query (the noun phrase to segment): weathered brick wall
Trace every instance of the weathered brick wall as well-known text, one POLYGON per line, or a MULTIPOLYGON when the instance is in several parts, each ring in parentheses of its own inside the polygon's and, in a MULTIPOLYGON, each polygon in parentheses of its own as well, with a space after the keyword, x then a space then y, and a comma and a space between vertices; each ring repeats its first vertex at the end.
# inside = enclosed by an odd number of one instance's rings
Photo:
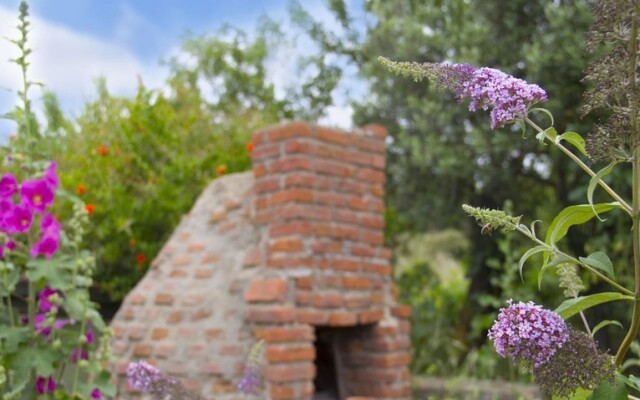
POLYGON ((385 130, 377 125, 346 133, 300 122, 288 122, 253 135, 253 174, 222 177, 208 187, 162 250, 145 277, 127 297, 112 324, 116 336, 113 345, 121 393, 131 398, 123 375, 128 361, 144 358, 209 398, 236 400, 235 385, 240 379, 245 357, 251 345, 261 338, 265 340, 264 359, 268 396, 273 399, 310 399, 314 392, 316 328, 336 329, 339 348, 338 364, 347 395, 397 399, 410 398, 409 373, 409 307, 396 305, 397 293, 391 279, 390 250, 383 246, 383 215, 385 130))
POLYGON ((383 246, 384 157, 386 132, 381 126, 370 126, 354 132, 345 132, 302 123, 288 123, 254 134, 253 170, 255 178, 256 214, 255 223, 261 227, 263 259, 262 268, 269 277, 252 283, 245 294, 249 305, 247 320, 257 327, 256 334, 266 338, 267 378, 270 383, 270 394, 273 399, 307 398, 313 390, 314 365, 313 332, 306 326, 343 327, 367 325, 371 328, 358 338, 352 338, 344 349, 342 367, 349 382, 346 389, 349 394, 389 398, 409 397, 408 367, 409 362, 408 308, 396 305, 395 289, 391 281, 390 250, 383 246), (296 341, 271 340, 274 332, 286 337, 296 336, 296 341), (377 337, 375 332, 387 332, 388 338, 377 337))

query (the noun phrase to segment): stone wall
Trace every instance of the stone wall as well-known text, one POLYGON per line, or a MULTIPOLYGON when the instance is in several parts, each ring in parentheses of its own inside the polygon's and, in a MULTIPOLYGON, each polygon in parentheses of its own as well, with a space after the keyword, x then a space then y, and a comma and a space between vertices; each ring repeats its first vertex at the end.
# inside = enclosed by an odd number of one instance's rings
POLYGON ((236 389, 250 346, 261 338, 265 340, 263 371, 268 395, 271 399, 310 399, 317 395, 318 373, 318 360, 327 358, 318 352, 331 352, 332 374, 337 374, 336 389, 343 398, 354 396, 401 399, 410 397, 409 362, 409 307, 396 305, 397 291, 391 280, 390 250, 383 246, 384 174, 385 129, 375 125, 347 133, 300 122, 290 122, 253 134, 253 173, 236 174, 217 179, 207 188, 164 247, 141 282, 130 292, 111 324, 116 336, 113 345, 121 395, 133 395, 122 376, 131 360, 144 359, 185 382, 187 386, 208 398, 237 399, 236 389), (327 338, 329 345, 318 347, 318 334, 327 338))

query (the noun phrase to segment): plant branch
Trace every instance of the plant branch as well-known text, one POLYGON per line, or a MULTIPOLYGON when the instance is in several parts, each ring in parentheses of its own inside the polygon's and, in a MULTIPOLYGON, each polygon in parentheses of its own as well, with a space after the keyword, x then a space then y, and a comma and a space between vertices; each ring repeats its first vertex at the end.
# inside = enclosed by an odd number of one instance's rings
MULTIPOLYGON (((545 137, 571 159, 592 178, 596 176, 596 173, 572 152, 563 145, 545 134, 545 137)), ((624 200, 605 182, 600 178, 598 178, 597 183, 615 200, 620 203, 623 209, 631 216, 633 216, 633 208, 624 200)), ((545 131, 527 117, 524 121, 540 133, 545 131)))

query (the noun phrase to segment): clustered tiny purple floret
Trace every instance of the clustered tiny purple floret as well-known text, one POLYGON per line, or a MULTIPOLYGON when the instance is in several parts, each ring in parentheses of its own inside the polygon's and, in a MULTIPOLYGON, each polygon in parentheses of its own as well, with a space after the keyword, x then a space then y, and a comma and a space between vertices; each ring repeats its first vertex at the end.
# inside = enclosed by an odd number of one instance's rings
POLYGON ((491 108, 491 127, 494 129, 524 118, 532 104, 548 100, 546 92, 539 86, 514 77, 496 69, 490 68, 477 68, 469 64, 438 64, 436 71, 440 84, 454 90, 459 101, 467 97, 471 99, 469 110, 474 112, 480 109, 486 110, 491 108))
POLYGON ((241 392, 248 395, 258 395, 262 388, 262 376, 258 365, 249 364, 245 369, 242 378, 238 384, 237 388, 241 392))
POLYGON ((531 302, 525 303, 521 302, 515 303, 509 299, 509 307, 501 309, 497 319, 488 334, 489 339, 493 340, 497 352, 503 357, 510 357, 516 362, 523 362, 525 366, 537 368, 547 363, 569 338, 569 330, 564 320, 556 313, 531 302))
POLYGON ((144 361, 139 361, 130 363, 127 369, 127 374, 129 385, 133 388, 145 391, 150 391, 158 381, 160 381, 163 377, 160 370, 144 361))

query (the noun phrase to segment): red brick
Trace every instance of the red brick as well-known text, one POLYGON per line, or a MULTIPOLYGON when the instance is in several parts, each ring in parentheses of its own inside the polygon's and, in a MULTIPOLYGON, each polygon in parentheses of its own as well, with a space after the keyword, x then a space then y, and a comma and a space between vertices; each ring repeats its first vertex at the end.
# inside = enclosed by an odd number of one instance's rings
POLYGON ((330 192, 318 192, 315 197, 316 201, 320 204, 324 204, 334 206, 344 206, 348 204, 348 199, 346 195, 330 192))
POLYGON ((362 210, 367 211, 369 208, 369 204, 366 199, 364 199, 360 197, 354 197, 356 196, 349 198, 349 206, 353 209, 358 210, 362 210))
POLYGON ((335 287, 339 288, 343 286, 343 277, 340 275, 326 275, 322 276, 317 276, 317 281, 322 285, 326 286, 327 287, 335 287))
POLYGON ((207 308, 200 308, 192 312, 191 319, 191 321, 200 321, 209 317, 213 314, 212 313, 211 309, 207 308))
POLYGON ((280 365, 270 365, 266 367, 265 375, 267 380, 275 383, 290 382, 304 380, 312 380, 315 376, 315 367, 313 363, 309 362, 280 365))
POLYGON ((345 305, 348 309, 359 308, 373 304, 372 294, 366 293, 368 294, 363 294, 349 295, 345 296, 344 301, 345 305))
POLYGON ((309 257, 270 257, 267 261, 267 268, 302 268, 311 267, 315 265, 313 259, 309 257))
POLYGON ((164 328, 154 328, 152 331, 151 338, 154 340, 159 340, 164 339, 168 337, 168 329, 164 328))
POLYGON ((359 223, 360 217, 360 213, 350 210, 346 209, 337 209, 333 211, 333 220, 336 222, 342 223, 355 224, 359 223))
POLYGON ((379 170, 366 168, 360 168, 355 174, 356 178, 363 181, 367 182, 376 183, 381 183, 381 184, 385 182, 385 173, 379 170))
POLYGON ((206 264, 218 262, 220 260, 220 256, 215 254, 207 254, 203 256, 200 262, 203 264, 206 264))
POLYGON ((312 296, 312 303, 314 307, 321 308, 338 308, 343 306, 343 297, 341 294, 333 292, 334 293, 323 293, 314 293, 312 296))
POLYGON ((185 266, 191 263, 191 257, 188 255, 182 255, 175 258, 174 257, 173 263, 174 265, 179 266, 185 266))
POLYGON ((343 287, 350 289, 366 289, 371 288, 372 284, 371 279, 367 277, 361 276, 344 276, 343 279, 343 287))
POLYGON ((314 173, 296 172, 285 177, 284 186, 285 189, 288 189, 296 187, 312 188, 320 190, 330 190, 333 186, 333 180, 318 175, 314 173))
POLYGON ((354 326, 357 322, 357 314, 350 312, 335 312, 331 314, 329 320, 329 326, 354 326))
POLYGON ((358 313, 358 320, 360 324, 368 324, 380 321, 384 316, 383 310, 379 309, 375 310, 362 311, 358 313))
POLYGON ((287 400, 296 399, 297 397, 295 393, 294 386, 288 385, 279 385, 272 384, 270 387, 270 394, 271 394, 270 398, 274 400, 287 400))
POLYGON ((250 267, 259 265, 262 260, 262 252, 261 252, 259 247, 255 247, 246 251, 243 261, 243 266, 246 267, 250 267))
POLYGON ((280 156, 280 145, 276 143, 270 143, 266 144, 262 144, 258 146, 254 146, 254 149, 251 156, 254 163, 257 162, 262 162, 269 159, 274 159, 280 156))
POLYGON ((331 215, 331 210, 325 207, 319 206, 308 205, 300 204, 295 204, 293 205, 288 205, 287 207, 283 207, 278 213, 278 217, 282 219, 294 218, 301 217, 304 219, 317 219, 325 221, 330 219, 331 215))
POLYGON ((256 164, 254 161, 253 174, 255 178, 259 178, 266 175, 267 174, 267 170, 265 165, 264 164, 260 164, 256 165, 256 164))
POLYGON ((384 227, 384 218, 381 216, 368 215, 364 215, 360 217, 359 221, 360 225, 364 226, 368 228, 379 229, 383 229, 384 227))
POLYGON ((166 322, 171 325, 177 324, 183 320, 183 312, 181 311, 171 311, 167 317, 166 322))
POLYGON ((269 236, 273 238, 281 236, 287 236, 297 234, 310 235, 313 231, 313 226, 312 224, 300 222, 296 221, 297 222, 290 222, 277 224, 269 226, 269 236))
POLYGON ((262 323, 280 323, 293 322, 296 316, 294 308, 289 306, 269 307, 254 307, 249 308, 247 320, 251 322, 262 323))
POLYGON ((297 277, 296 280, 296 288, 301 289, 312 289, 313 287, 313 277, 311 276, 305 276, 303 277, 297 277))
POLYGON ((341 224, 334 226, 332 234, 335 237, 342 240, 348 240, 355 241, 360 239, 360 231, 357 227, 341 224))
POLYGON ((267 177, 260 179, 256 180, 254 184, 254 189, 257 194, 272 192, 280 189, 280 177, 267 177))
POLYGON ((169 293, 161 292, 156 295, 155 300, 155 304, 158 305, 169 306, 173 304, 174 300, 174 296, 169 293))
POLYGON ((134 357, 143 358, 147 358, 151 356, 153 352, 153 346, 150 344, 142 343, 138 343, 134 345, 133 350, 133 355, 134 357))
POLYGON ((202 279, 206 279, 211 277, 213 273, 210 269, 203 269, 199 268, 201 269, 196 269, 194 275, 197 278, 202 279))
POLYGON ((351 139, 347 133, 342 131, 318 127, 317 130, 317 136, 319 140, 323 141, 337 144, 342 145, 350 144, 351 139))
POLYGON ((315 357, 315 346, 309 346, 299 347, 291 346, 268 346, 265 351, 265 358, 270 363, 281 363, 301 361, 312 361, 315 357))
POLYGON ((296 298, 296 305, 301 306, 310 306, 312 303, 312 297, 313 297, 310 291, 300 290, 302 291, 297 291, 295 298, 296 298))
POLYGON ((313 193, 311 190, 301 189, 289 189, 278 192, 269 197, 269 202, 271 205, 275 205, 292 202, 309 203, 313 201, 313 193))
POLYGON ((335 270, 344 271, 349 271, 353 272, 361 270, 361 262, 358 260, 342 258, 335 258, 330 260, 330 267, 335 270))
POLYGON ((134 340, 139 340, 143 339, 146 334, 147 330, 147 326, 140 324, 130 324, 132 325, 128 327, 127 332, 129 339, 134 340))
POLYGON ((364 245, 353 245, 351 248, 351 252, 354 256, 367 257, 374 257, 376 253, 375 249, 373 247, 364 245))
POLYGON ((324 311, 305 309, 299 309, 295 311, 296 316, 295 317, 297 322, 306 324, 315 325, 321 325, 326 324, 329 319, 329 314, 324 311))
POLYGON ((372 362, 372 366, 377 367, 385 368, 392 367, 405 366, 409 365, 411 359, 409 353, 404 352, 400 354, 384 354, 375 356, 372 362))
POLYGON ((289 122, 266 131, 266 138, 270 141, 276 141, 289 138, 296 137, 307 137, 311 135, 311 130, 308 124, 301 122, 289 122))
POLYGON ((340 177, 349 177, 354 175, 355 171, 355 167, 349 164, 343 162, 329 161, 323 161, 319 160, 314 163, 313 167, 317 173, 340 177))
POLYGON ((137 293, 131 292, 127 298, 127 300, 130 304, 135 305, 143 305, 145 302, 145 296, 141 293, 137 293))
POLYGON ((315 146, 303 139, 304 140, 290 140, 285 143, 285 151, 288 153, 302 153, 307 154, 312 152, 315 146))
POLYGON ((261 302, 284 302, 287 296, 288 286, 287 280, 283 278, 274 278, 272 279, 266 279, 254 280, 250 285, 245 295, 245 300, 250 303, 261 302))
POLYGON ((293 342, 302 341, 306 342, 313 341, 314 337, 313 328, 304 324, 303 326, 258 328, 254 331, 254 336, 258 339, 264 339, 267 343, 286 342, 293 342))
POLYGON ((304 249, 304 245, 302 241, 298 238, 283 238, 285 239, 280 239, 272 241, 269 247, 270 251, 275 252, 299 252, 304 249))
POLYGON ((411 306, 407 305, 400 305, 396 306, 391 309, 391 314, 396 317, 404 319, 408 319, 410 318, 412 313, 412 310, 411 306))
POLYGON ((223 335, 223 330, 218 328, 210 328, 205 330, 205 336, 209 339, 214 339, 221 338, 223 335))
POLYGON ((299 171, 304 170, 309 171, 313 170, 313 163, 309 158, 305 157, 290 157, 272 162, 269 166, 269 172, 272 174, 283 173, 293 171, 299 171))
POLYGON ((203 243, 197 242, 193 242, 189 244, 187 249, 188 249, 189 252, 199 252, 204 250, 205 249, 205 245, 203 243))
POLYGON ((178 279, 182 278, 186 278, 188 275, 188 273, 184 270, 173 270, 169 273, 169 277, 178 279))
POLYGON ((341 242, 337 241, 317 240, 311 244, 312 251, 315 253, 340 253, 342 250, 342 246, 341 242))
POLYGON ((233 198, 226 198, 224 201, 224 205, 225 209, 229 211, 232 210, 240 208, 242 206, 242 202, 240 200, 233 198))
POLYGON ((363 230, 360 239, 365 242, 374 245, 379 246, 383 245, 384 241, 384 236, 383 232, 379 231, 375 231, 363 230))
POLYGON ((348 152, 343 151, 341 146, 336 146, 331 144, 327 145, 318 144, 315 148, 315 154, 320 158, 329 159, 333 159, 343 161, 348 159, 348 152))
POLYGON ((218 354, 223 355, 238 355, 242 354, 242 348, 238 345, 229 344, 225 344, 225 345, 220 346, 218 353, 218 354))
POLYGON ((384 153, 386 147, 384 141, 377 139, 368 138, 364 137, 360 137, 355 143, 356 143, 358 147, 364 150, 371 152, 382 154, 384 153))

